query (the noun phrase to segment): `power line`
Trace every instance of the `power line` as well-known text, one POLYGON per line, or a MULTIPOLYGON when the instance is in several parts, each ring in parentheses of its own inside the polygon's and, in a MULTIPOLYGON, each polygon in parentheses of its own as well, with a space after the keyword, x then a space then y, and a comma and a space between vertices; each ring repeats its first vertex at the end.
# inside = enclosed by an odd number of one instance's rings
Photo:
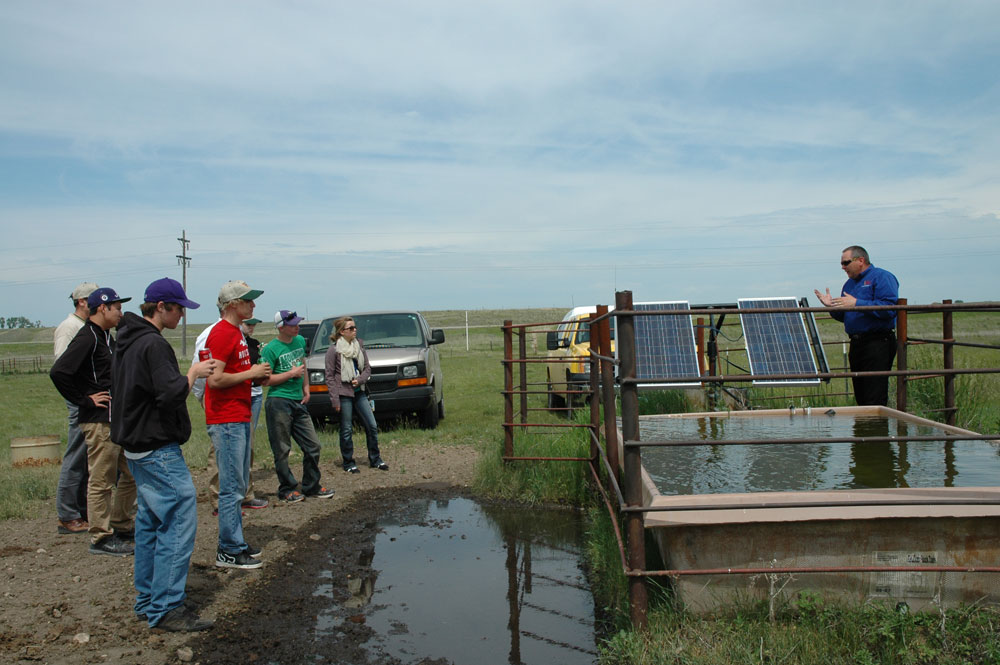
POLYGON ((15 247, 7 246, 0 248, 0 251, 20 251, 40 249, 47 250, 54 248, 69 247, 78 247, 86 245, 100 245, 104 246, 118 242, 134 241, 156 239, 164 239, 170 237, 165 235, 158 235, 154 236, 122 236, 103 238, 99 240, 87 241, 76 241, 68 243, 47 243, 42 245, 15 247))

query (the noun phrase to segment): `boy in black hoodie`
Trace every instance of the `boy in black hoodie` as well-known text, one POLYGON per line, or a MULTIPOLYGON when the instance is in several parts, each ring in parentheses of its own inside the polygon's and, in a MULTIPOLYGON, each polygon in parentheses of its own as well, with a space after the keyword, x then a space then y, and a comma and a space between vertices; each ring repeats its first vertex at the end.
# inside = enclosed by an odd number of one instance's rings
POLYGON ((180 373, 175 353, 161 333, 164 328, 175 329, 186 308, 198 308, 198 303, 188 300, 180 283, 167 277, 153 282, 146 288, 141 318, 132 313, 126 313, 120 327, 112 374, 115 399, 111 411, 111 437, 123 448, 138 489, 138 511, 135 523, 135 559, 134 582, 137 593, 134 612, 151 626, 171 631, 198 631, 210 628, 213 623, 201 619, 185 602, 187 573, 194 547, 197 522, 195 489, 180 447, 191 435, 191 425, 185 400, 196 378, 210 375, 220 361, 211 359, 193 364, 185 377, 180 373))
POLYGON ((134 518, 135 484, 126 464, 122 449, 110 438, 111 368, 115 342, 110 330, 118 325, 122 316, 122 304, 132 299, 119 297, 114 289, 105 287, 94 290, 86 299, 91 315, 50 369, 50 378, 65 399, 79 408, 78 421, 86 441, 89 479, 87 493, 89 530, 91 538, 90 553, 117 556, 131 555, 133 550, 131 539, 134 518))

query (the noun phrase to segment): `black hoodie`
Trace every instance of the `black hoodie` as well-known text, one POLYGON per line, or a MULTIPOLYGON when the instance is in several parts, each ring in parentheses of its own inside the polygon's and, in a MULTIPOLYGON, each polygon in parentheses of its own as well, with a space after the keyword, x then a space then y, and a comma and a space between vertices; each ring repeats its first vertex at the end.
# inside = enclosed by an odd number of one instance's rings
POLYGON ((114 398, 111 410, 111 440, 131 452, 148 452, 172 443, 183 444, 191 435, 191 425, 186 403, 189 388, 186 376, 180 373, 176 356, 171 346, 152 323, 133 313, 125 313, 121 322, 112 365, 112 382, 114 398))
POLYGON ((55 362, 50 370, 50 378, 64 399, 79 407, 78 423, 109 423, 109 416, 107 407, 95 405, 88 395, 111 389, 111 375, 112 355, 115 349, 115 338, 89 319, 72 340, 65 351, 55 362))

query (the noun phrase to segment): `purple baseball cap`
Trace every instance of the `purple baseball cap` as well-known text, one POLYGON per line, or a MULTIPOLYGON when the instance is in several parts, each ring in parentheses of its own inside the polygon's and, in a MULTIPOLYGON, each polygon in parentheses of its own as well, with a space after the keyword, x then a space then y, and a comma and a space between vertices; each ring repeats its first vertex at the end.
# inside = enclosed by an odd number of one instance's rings
POLYGON ((94 309, 102 304, 109 305, 115 302, 127 302, 131 300, 131 297, 120 297, 113 288, 107 287, 103 287, 95 290, 87 297, 88 308, 94 309))
POLYGON ((291 326, 296 326, 304 319, 297 315, 296 311, 284 310, 280 310, 275 315, 274 320, 276 327, 291 326))
POLYGON ((146 289, 144 298, 145 302, 153 303, 160 302, 177 304, 189 309, 196 309, 201 306, 197 303, 188 299, 182 286, 179 282, 168 277, 164 277, 149 284, 146 289))

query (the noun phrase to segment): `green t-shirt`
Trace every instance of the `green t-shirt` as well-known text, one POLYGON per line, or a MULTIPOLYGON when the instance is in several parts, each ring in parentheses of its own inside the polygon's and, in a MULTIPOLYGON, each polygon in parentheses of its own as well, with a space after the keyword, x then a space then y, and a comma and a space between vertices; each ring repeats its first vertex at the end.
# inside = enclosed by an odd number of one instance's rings
MULTIPOLYGON (((261 361, 270 363, 272 370, 272 374, 280 374, 291 370, 297 364, 305 364, 305 340, 301 335, 297 335, 287 344, 276 338, 267 343, 261 351, 261 361)), ((281 397, 298 401, 304 396, 302 390, 303 380, 302 376, 289 380, 279 385, 268 387, 268 397, 281 397)))

